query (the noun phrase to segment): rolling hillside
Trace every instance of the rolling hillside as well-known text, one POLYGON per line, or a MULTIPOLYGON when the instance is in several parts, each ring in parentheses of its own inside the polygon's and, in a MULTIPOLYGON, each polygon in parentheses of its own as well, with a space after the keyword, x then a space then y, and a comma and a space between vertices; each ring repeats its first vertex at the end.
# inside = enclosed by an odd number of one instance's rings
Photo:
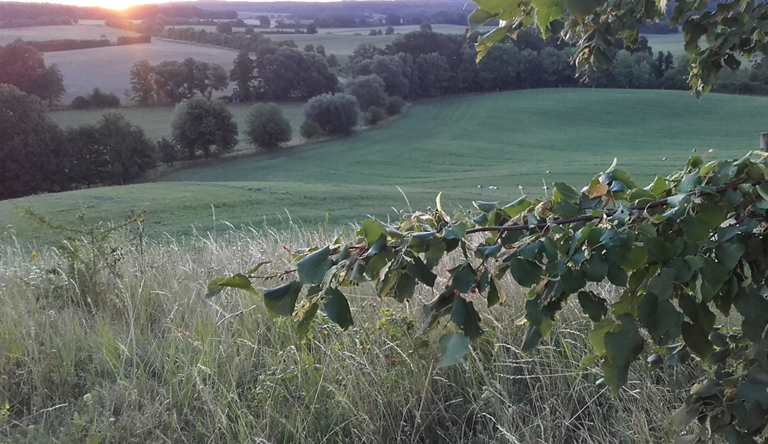
POLYGON ((446 208, 471 208, 473 200, 510 201, 520 196, 519 185, 533 196, 543 196, 542 182, 564 181, 578 188, 618 157, 620 167, 632 174, 639 183, 649 181, 655 173, 666 174, 682 166, 694 148, 701 154, 713 149, 710 159, 734 158, 758 147, 758 133, 765 129, 766 98, 709 95, 698 101, 685 92, 624 90, 556 89, 523 91, 437 100, 410 107, 399 121, 383 129, 359 133, 349 138, 291 149, 273 155, 252 157, 174 172, 156 183, 86 190, 0 202, 0 227, 11 225, 22 235, 30 234, 25 222, 11 209, 17 205, 28 205, 56 219, 71 219, 82 210, 94 220, 117 218, 132 208, 147 208, 147 230, 155 238, 166 232, 173 236, 212 228, 225 229, 224 220, 236 226, 277 226, 291 219, 310 227, 327 222, 333 227, 364 218, 370 213, 384 219, 397 216, 392 208, 407 210, 407 204, 397 187, 405 193, 413 209, 425 209, 441 191, 446 208))

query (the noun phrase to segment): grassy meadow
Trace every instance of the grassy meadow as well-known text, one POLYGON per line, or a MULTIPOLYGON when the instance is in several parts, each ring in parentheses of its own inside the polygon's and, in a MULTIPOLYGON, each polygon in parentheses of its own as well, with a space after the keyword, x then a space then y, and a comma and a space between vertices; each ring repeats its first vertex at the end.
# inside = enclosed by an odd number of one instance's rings
MULTIPOLYGON (((524 294, 505 277, 503 284, 510 301, 489 314, 482 308, 484 333, 459 365, 437 370, 439 329, 414 339, 421 303, 434 296, 421 289, 412 302, 403 305, 373 297, 372 286, 346 289, 356 325, 345 333, 320 314, 304 340, 296 336, 296 318, 269 319, 260 296, 226 291, 208 303, 203 297, 206 281, 216 275, 245 270, 258 261, 273 260, 266 273, 284 270, 291 265, 283 248, 328 242, 328 234, 290 227, 283 230, 239 231, 158 243, 140 241, 135 231, 119 232, 104 240, 61 243, 30 253, 16 246, 12 238, 0 237, 0 388, 0 443, 285 443, 474 443, 647 444, 672 441, 675 435, 669 426, 671 412, 681 401, 700 370, 666 368, 651 374, 640 364, 631 369, 628 384, 616 400, 609 396, 598 368, 579 370, 580 361, 589 351, 585 345, 588 322, 574 309, 566 309, 534 354, 524 354, 519 350, 524 328, 515 323, 523 313, 524 294)), ((440 280, 448 276, 446 267, 439 267, 440 280)), ((595 288, 607 296, 613 290, 595 288)))
MULTIPOLYGON (((132 107, 122 108, 115 110, 125 116, 130 122, 143 128, 147 136, 154 141, 163 137, 170 138, 173 107, 166 106, 146 108, 132 107)), ((61 127, 73 127, 84 124, 91 124, 98 121, 107 110, 100 109, 96 110, 64 110, 54 111, 49 114, 61 127)), ((253 146, 248 142, 245 133, 247 119, 252 106, 248 104, 239 104, 228 106, 240 131, 239 142, 235 150, 240 151, 253 150, 253 146)), ((304 120, 303 113, 304 103, 287 102, 279 104, 284 114, 289 120, 292 126, 294 137, 299 137, 299 129, 304 120)))
POLYGON ((648 38, 649 44, 653 50, 655 56, 660 51, 665 53, 670 52, 677 59, 685 54, 684 45, 683 32, 673 34, 655 34, 643 35, 648 38))
POLYGON ((758 147, 758 133, 765 129, 766 98, 709 94, 699 101, 683 91, 552 89, 521 91, 434 100, 409 107, 400 119, 381 129, 356 133, 351 137, 284 150, 274 154, 218 161, 173 172, 154 183, 92 189, 31 197, 0 202, 0 228, 31 240, 39 233, 14 211, 14 206, 29 206, 57 220, 73 220, 80 211, 93 220, 118 219, 130 209, 147 208, 146 232, 152 237, 174 236, 225 228, 227 223, 237 226, 279 227, 292 221, 310 228, 320 225, 338 226, 373 215, 385 220, 410 207, 424 211, 442 191, 442 204, 455 210, 470 209, 474 200, 509 202, 520 196, 519 184, 530 196, 543 196, 542 186, 560 180, 579 188, 618 158, 620 167, 633 175, 639 183, 650 181, 654 174, 667 174, 681 167, 695 148, 699 154, 708 153, 710 159, 734 158, 758 147))

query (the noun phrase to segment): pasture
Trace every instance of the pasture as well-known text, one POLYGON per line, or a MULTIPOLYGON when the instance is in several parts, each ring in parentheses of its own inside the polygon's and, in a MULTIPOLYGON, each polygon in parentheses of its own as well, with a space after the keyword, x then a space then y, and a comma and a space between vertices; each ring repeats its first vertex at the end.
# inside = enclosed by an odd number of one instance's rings
POLYGON ((649 44, 653 50, 655 56, 660 50, 666 54, 668 52, 672 53, 676 60, 685 54, 684 45, 683 32, 673 34, 651 34, 643 35, 648 38, 649 44))
POLYGON ((543 196, 542 185, 561 180, 579 188, 618 158, 620 168, 632 174, 638 183, 650 181, 654 174, 666 174, 682 167, 694 148, 701 154, 713 149, 708 159, 734 158, 758 147, 758 133, 765 129, 764 109, 768 106, 767 98, 709 94, 699 102, 686 92, 627 90, 551 89, 522 91, 435 100, 410 107, 399 120, 382 129, 357 133, 349 138, 302 146, 273 154, 219 162, 170 173, 161 182, 76 191, 0 202, 0 227, 10 227, 23 238, 33 238, 36 233, 12 208, 27 205, 57 220, 72 220, 82 209, 93 220, 118 219, 130 209, 147 208, 147 233, 156 238, 165 233, 175 236, 225 227, 225 222, 238 226, 278 228, 289 221, 307 227, 338 226, 374 215, 380 218, 397 217, 396 210, 409 210, 398 185, 414 210, 425 210, 441 191, 443 205, 453 210, 470 209, 474 200, 509 202, 520 196, 519 184, 530 196, 543 196))
MULTIPOLYGON (((167 60, 182 60, 189 57, 208 62, 218 63, 224 67, 227 72, 231 71, 237 51, 224 48, 153 39, 151 44, 140 44, 49 53, 45 54, 45 64, 56 63, 63 74, 66 91, 60 102, 67 105, 77 96, 86 94, 98 87, 105 92, 113 93, 124 101, 124 91, 130 88, 130 70, 137 61, 145 59, 154 64, 167 60)), ((229 89, 217 94, 231 94, 232 84, 229 89)))
MULTIPOLYGON (((115 110, 125 116, 130 122, 143 128, 147 136, 154 141, 163 137, 170 138, 171 130, 171 121, 174 107, 160 107, 142 108, 136 107, 122 108, 115 110)), ((54 111, 49 114, 61 127, 72 127, 84 124, 96 123, 107 110, 97 109, 95 110, 66 110, 54 111)), ((239 142, 234 151, 244 151, 254 148, 248 143, 245 134, 247 118, 251 108, 249 104, 229 105, 229 110, 231 111, 240 131, 239 142)), ((280 104, 284 114, 290 121, 292 126, 294 137, 299 137, 299 129, 304 120, 303 113, 303 103, 289 102, 280 104)))

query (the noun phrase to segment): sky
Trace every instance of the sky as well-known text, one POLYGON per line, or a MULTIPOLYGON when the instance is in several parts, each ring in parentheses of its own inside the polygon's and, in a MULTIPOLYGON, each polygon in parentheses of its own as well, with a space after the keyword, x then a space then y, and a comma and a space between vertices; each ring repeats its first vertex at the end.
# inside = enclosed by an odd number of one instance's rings
MULTIPOLYGON (((121 9, 135 5, 155 3, 167 3, 173 0, 114 0, 110 1, 86 0, 62 0, 58 1, 52 0, 47 1, 43 0, 34 0, 39 2, 60 4, 80 6, 99 6, 112 9, 121 9)), ((322 0, 300 0, 303 1, 324 1, 322 0)), ((10 0, 13 1, 31 1, 29 0, 10 0)), ((258 0, 261 1, 273 1, 271 0, 258 0)))

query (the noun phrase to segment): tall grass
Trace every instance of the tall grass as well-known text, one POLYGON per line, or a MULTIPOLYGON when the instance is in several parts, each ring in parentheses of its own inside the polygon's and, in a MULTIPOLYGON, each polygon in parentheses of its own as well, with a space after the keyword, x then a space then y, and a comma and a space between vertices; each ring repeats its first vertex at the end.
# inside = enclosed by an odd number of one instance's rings
POLYGON ((568 311, 535 354, 525 355, 516 347, 521 341, 522 292, 506 283, 510 301, 483 321, 486 334, 475 343, 464 362, 451 368, 437 369, 436 332, 416 338, 420 299, 403 305, 375 298, 371 287, 363 286, 350 291, 356 325, 345 333, 324 318, 315 324, 306 339, 297 339, 294 319, 270 319, 259 297, 233 292, 220 294, 210 303, 203 298, 207 281, 216 275, 245 270, 257 262, 273 260, 265 274, 292 266, 284 249, 317 244, 330 239, 325 233, 299 230, 264 231, 234 231, 217 236, 138 244, 128 232, 94 243, 83 238, 35 252, 16 244, 13 238, 0 239, 0 442, 125 443, 656 443, 675 439, 668 425, 670 413, 683 397, 693 375, 688 371, 667 369, 653 375, 638 365, 630 375, 630 383, 617 399, 610 398, 597 370, 579 371, 580 360, 588 353, 585 336, 587 325, 575 310, 568 311))

